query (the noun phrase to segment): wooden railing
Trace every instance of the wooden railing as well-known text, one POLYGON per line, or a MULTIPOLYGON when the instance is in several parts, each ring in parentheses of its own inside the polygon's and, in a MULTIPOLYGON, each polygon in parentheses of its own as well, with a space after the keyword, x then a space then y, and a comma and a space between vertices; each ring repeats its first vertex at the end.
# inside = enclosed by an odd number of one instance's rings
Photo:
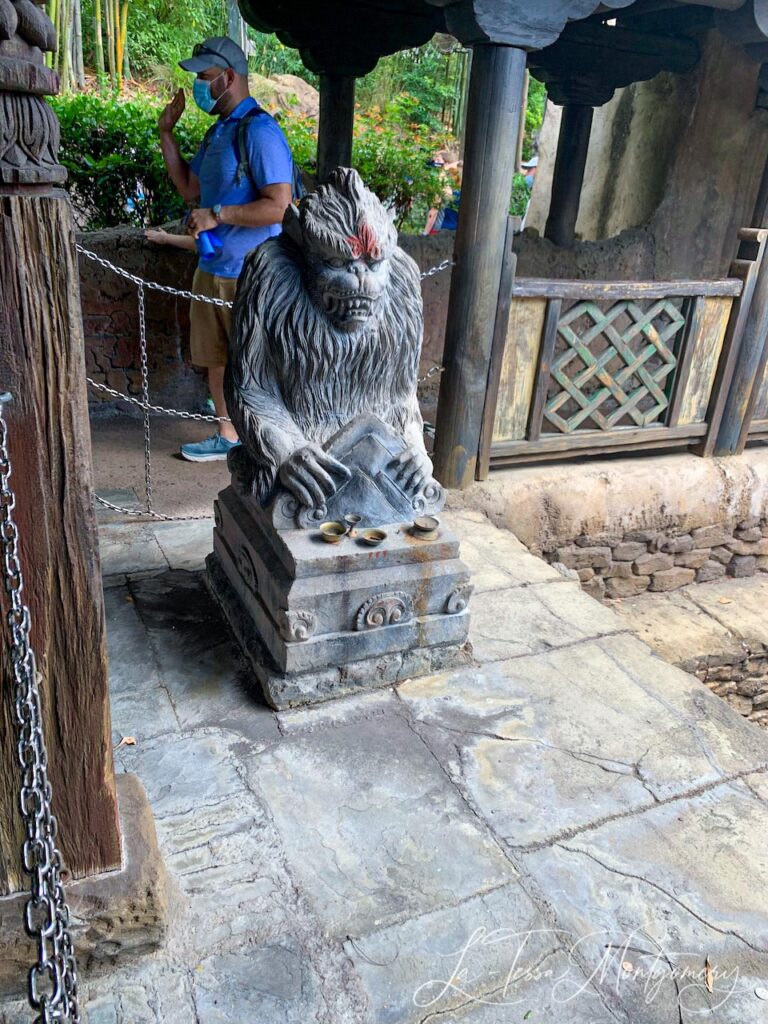
MULTIPOLYGON (((491 466, 621 451, 645 451, 688 446, 703 454, 712 454, 759 265, 757 257, 734 261, 729 278, 715 281, 606 282, 516 278, 510 285, 506 301, 499 304, 478 464, 478 477, 483 479, 491 466)), ((768 379, 757 403, 768 436, 768 379)))

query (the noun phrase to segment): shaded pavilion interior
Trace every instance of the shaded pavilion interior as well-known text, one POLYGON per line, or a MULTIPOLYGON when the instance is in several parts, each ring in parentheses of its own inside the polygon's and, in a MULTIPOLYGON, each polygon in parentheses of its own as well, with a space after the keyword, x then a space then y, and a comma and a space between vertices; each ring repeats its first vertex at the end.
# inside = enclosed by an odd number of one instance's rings
MULTIPOLYGON (((305 65, 320 76, 318 172, 321 181, 332 166, 351 162, 355 79, 371 71, 379 57, 426 42, 435 32, 447 32, 472 49, 461 204, 447 322, 435 455, 435 473, 448 487, 467 487, 476 477, 494 334, 503 273, 514 276, 514 260, 505 259, 512 244, 507 231, 507 213, 527 68, 547 85, 549 98, 563 109, 545 236, 559 248, 573 246, 594 111, 610 101, 618 89, 655 78, 660 72, 689 73, 701 59, 701 38, 713 28, 738 45, 760 69, 759 84, 768 83, 768 0, 611 0, 601 4, 590 0, 347 0, 239 0, 243 16, 256 30, 275 33, 281 42, 298 50, 305 65)), ((764 177, 754 201, 753 227, 763 226, 768 198, 768 174, 764 177)), ((762 372, 763 366, 752 365, 749 372, 762 372)))

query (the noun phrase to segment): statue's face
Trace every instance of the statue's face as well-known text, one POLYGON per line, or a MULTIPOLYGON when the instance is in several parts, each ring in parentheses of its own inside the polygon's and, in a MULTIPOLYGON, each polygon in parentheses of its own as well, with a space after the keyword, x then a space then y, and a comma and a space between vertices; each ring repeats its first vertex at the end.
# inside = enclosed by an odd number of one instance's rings
POLYGON ((390 270, 388 258, 375 259, 370 254, 356 258, 327 253, 313 253, 310 261, 313 280, 312 294, 315 302, 336 328, 348 331, 354 330, 375 314, 378 303, 387 288, 390 270))

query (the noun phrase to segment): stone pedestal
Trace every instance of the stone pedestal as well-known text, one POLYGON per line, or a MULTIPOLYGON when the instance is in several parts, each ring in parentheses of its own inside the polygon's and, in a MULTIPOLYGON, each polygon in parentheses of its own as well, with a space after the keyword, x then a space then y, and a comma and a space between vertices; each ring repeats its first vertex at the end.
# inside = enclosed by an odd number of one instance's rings
POLYGON ((469 660, 467 641, 471 587, 469 570, 459 558, 459 540, 442 527, 433 539, 419 539, 411 530, 413 516, 442 502, 442 489, 431 481, 430 490, 407 499, 386 469, 401 442, 381 424, 365 418, 340 432, 327 449, 342 458, 352 474, 323 509, 306 512, 282 490, 267 509, 233 485, 221 492, 215 506, 214 550, 207 563, 209 584, 250 661, 270 705, 278 709, 332 698, 362 688, 387 685, 404 678, 426 674, 469 660), (325 517, 339 519, 354 512, 364 516, 359 528, 336 544, 325 543, 317 527, 325 517), (379 547, 367 546, 360 533, 372 525, 385 530, 387 538, 379 547), (400 522, 387 522, 386 515, 399 516, 400 522))

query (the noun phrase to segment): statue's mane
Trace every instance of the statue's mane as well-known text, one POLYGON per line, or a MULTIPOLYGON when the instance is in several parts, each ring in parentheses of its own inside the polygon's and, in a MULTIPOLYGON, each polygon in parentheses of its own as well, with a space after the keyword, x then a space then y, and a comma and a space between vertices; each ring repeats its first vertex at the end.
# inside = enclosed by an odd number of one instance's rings
POLYGON ((391 254, 389 283, 372 318, 352 332, 336 330, 311 299, 305 281, 307 270, 300 248, 284 234, 262 244, 248 256, 238 288, 233 338, 238 340, 230 358, 237 363, 241 382, 250 377, 259 389, 269 390, 277 380, 284 405, 304 435, 321 444, 357 415, 371 411, 400 432, 404 431, 416 386, 422 334, 422 318, 419 273, 415 262, 397 247, 391 254))

